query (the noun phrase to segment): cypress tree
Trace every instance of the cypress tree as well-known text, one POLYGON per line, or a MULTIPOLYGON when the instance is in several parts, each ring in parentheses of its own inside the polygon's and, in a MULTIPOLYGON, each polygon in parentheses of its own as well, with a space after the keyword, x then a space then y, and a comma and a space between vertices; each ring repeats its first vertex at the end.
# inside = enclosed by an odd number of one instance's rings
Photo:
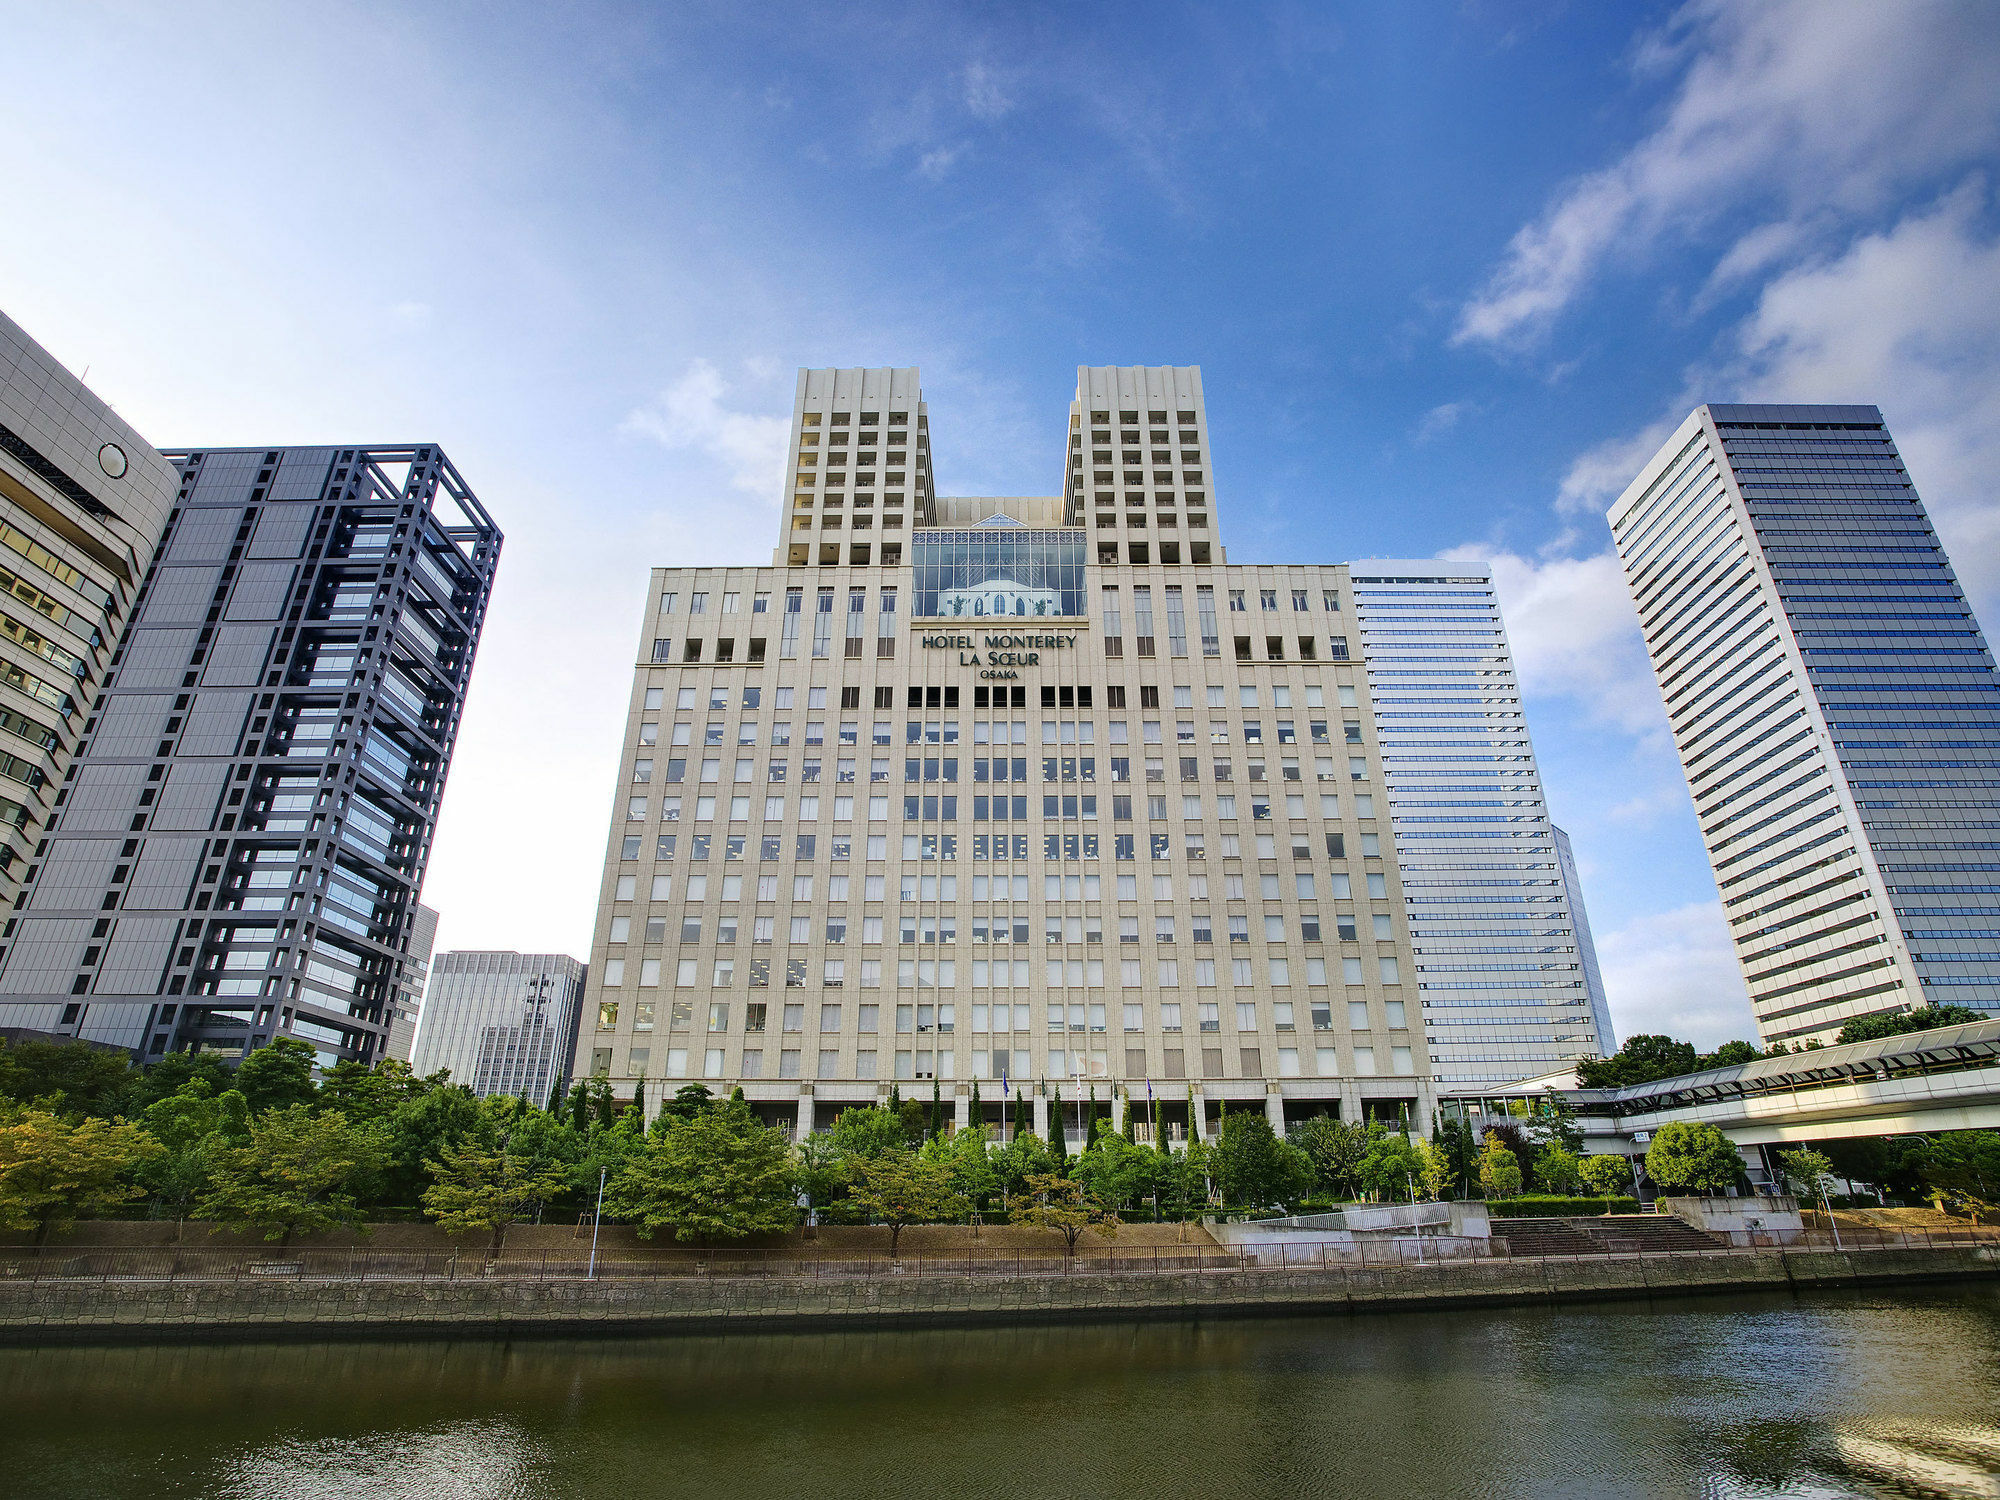
POLYGON ((971 1086, 970 1107, 969 1111, 971 1122, 974 1126, 983 1128, 983 1108, 978 1081, 974 1079, 971 1086))
POLYGON ((931 1104, 927 1135, 933 1140, 943 1134, 944 1115, 939 1082, 934 1077, 933 1086, 933 1099, 931 1104))
POLYGON ((1129 1085, 1125 1090, 1125 1116, 1123 1134, 1128 1143, 1136 1144, 1136 1123, 1134 1102, 1129 1085))
POLYGON ((1094 1084, 1089 1085, 1089 1096, 1086 1131, 1084 1149, 1086 1153, 1096 1146, 1100 1133, 1100 1123, 1097 1111, 1094 1084))
POLYGON ((1020 1088, 1016 1087, 1014 1097, 1014 1139, 1018 1140, 1030 1133, 1027 1113, 1020 1088))
POLYGON ((901 1108, 899 1084, 892 1083, 887 1106, 891 1113, 900 1116, 901 1108))
POLYGON ((1059 1084, 1054 1090, 1050 1112, 1049 1143, 1057 1175, 1067 1175, 1069 1164, 1064 1124, 1062 1118, 1062 1101, 1059 1084))
POLYGON ((646 1116, 645 1079, 642 1073, 636 1082, 633 1103, 642 1123, 646 1116))
POLYGON ((546 1108, 547 1113, 561 1117, 565 1095, 565 1080, 558 1075, 552 1082, 546 1108))

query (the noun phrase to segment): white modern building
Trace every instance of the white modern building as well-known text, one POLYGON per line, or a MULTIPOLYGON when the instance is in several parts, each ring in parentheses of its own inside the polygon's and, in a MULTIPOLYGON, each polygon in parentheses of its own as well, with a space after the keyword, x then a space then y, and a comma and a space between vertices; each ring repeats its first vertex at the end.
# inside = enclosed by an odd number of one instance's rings
POLYGON ((1441 1084, 1454 1091, 1544 1073, 1568 1060, 1610 1052, 1608 1016, 1600 1018, 1590 985, 1595 969, 1574 866, 1564 867, 1565 842, 1550 820, 1490 570, 1479 564, 1370 560, 1352 563, 1350 574, 1387 801, 1432 1066, 1441 1084))
POLYGON ((420 1077, 448 1069, 453 1081, 467 1085, 480 1097, 502 1094, 519 1096, 538 1106, 548 1104, 571 1071, 585 966, 567 955, 488 951, 460 951, 441 954, 434 964, 412 1055, 412 1070, 420 1077))
POLYGON ((1875 406, 1708 405, 1695 410, 1645 467, 1608 514, 1688 781, 1764 1043, 1830 1042, 1847 1020, 1938 1002, 2000 1010, 2000 681, 1985 639, 1875 406))

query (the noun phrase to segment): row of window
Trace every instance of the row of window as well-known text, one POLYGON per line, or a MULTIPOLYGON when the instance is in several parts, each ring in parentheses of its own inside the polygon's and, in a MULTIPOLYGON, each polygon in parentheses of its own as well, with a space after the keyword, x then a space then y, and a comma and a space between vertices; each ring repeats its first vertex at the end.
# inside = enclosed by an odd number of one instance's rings
MULTIPOLYGON (((1337 1048, 1313 1048, 1314 1077, 1413 1076, 1416 1067, 1411 1047, 1355 1046, 1351 1070, 1341 1069, 1337 1048)), ((1225 1077, 1223 1048, 1198 1049, 1199 1073, 1190 1074, 1185 1050, 1164 1047, 1157 1072, 1149 1066, 1145 1049, 1125 1049, 1125 1077, 1170 1079, 1225 1077)), ((893 1052, 893 1078, 904 1082, 956 1078, 956 1051, 919 1051, 912 1049, 893 1052)), ((1042 1077, 1108 1080, 1112 1076, 1107 1052, 1057 1049, 1047 1055, 1042 1077)), ((975 1051, 970 1057, 972 1079, 1019 1080, 1034 1077, 1032 1056, 1027 1050, 975 1051)), ((725 1072, 726 1049, 712 1048, 703 1051, 701 1077, 754 1080, 765 1077, 765 1048, 744 1048, 735 1075, 725 1072)), ((1261 1047, 1238 1048, 1239 1078, 1264 1078, 1261 1047)), ((1277 1077, 1303 1077, 1300 1048, 1276 1048, 1277 1077)), ((855 1054, 853 1078, 866 1081, 879 1077, 880 1052, 865 1049, 855 1054)), ((689 1078, 690 1050, 668 1048, 662 1077, 689 1078)), ((779 1049, 776 1078, 801 1079, 802 1055, 798 1049, 779 1049)), ((634 1046, 627 1055, 628 1076, 649 1076, 653 1049, 634 1046)), ((833 1080, 843 1076, 838 1051, 821 1050, 815 1079, 833 1080)), ((612 1048, 598 1048, 592 1054, 592 1072, 607 1075, 612 1067, 612 1048)))
MULTIPOLYGON (((953 1035, 961 1008, 967 1012, 973 1034, 1034 1032, 1036 1006, 1027 1002, 973 1003, 963 1007, 953 1002, 848 1005, 830 1001, 818 1005, 818 1034, 839 1035, 851 1014, 861 1036, 878 1035, 883 1028, 883 1010, 892 1010, 895 1033, 953 1035)), ((1302 1008, 1291 1001, 1237 1001, 1233 1009, 1234 1031, 1253 1034, 1261 1031, 1260 1003, 1269 1003, 1271 1028, 1280 1033, 1296 1031, 1302 1018, 1316 1033, 1334 1030, 1335 1002, 1318 996, 1302 1008)), ((1182 1032, 1184 1011, 1200 1033, 1220 1033, 1227 1010, 1219 1001, 1183 1005, 1182 1001, 1157 1001, 1157 1019, 1149 1025, 1144 1002, 1122 1003, 1122 1030, 1126 1033, 1182 1032)), ((1048 1034, 1107 1033, 1108 1008, 1104 1002, 1049 1002, 1042 1009, 1048 1034)), ((608 999, 599 1003, 597 1029, 617 1030, 621 1012, 628 1009, 633 1031, 652 1031, 658 1025, 660 1001, 608 999)), ((766 1033, 773 1005, 755 1000, 744 1007, 744 1034, 755 1037, 766 1033)), ((805 1033, 808 1006, 797 1002, 776 1006, 784 1035, 805 1033)), ((705 1031, 714 1034, 729 1032, 733 1012, 730 1000, 708 1002, 705 1031)), ((694 1001, 668 1002, 667 1029, 678 1032, 694 1028, 694 1001)), ((1344 1013, 1348 1030, 1364 1032, 1374 1029, 1368 1001, 1349 1000, 1344 1013)), ((1380 1017, 1388 1030, 1407 1029, 1407 1005, 1400 999, 1384 1000, 1380 1017)))
MULTIPOLYGON (((750 990, 770 989, 775 974, 786 989, 806 989, 814 963, 804 956, 779 960, 752 958, 744 967, 750 990)), ((975 988, 1034 988, 1030 959, 970 959, 969 982, 975 988)), ((897 959, 896 988, 955 989, 958 982, 957 959, 897 959)), ((1042 982, 1049 988, 1096 989, 1106 988, 1105 960, 1045 959, 1042 982)), ((687 957, 674 960, 673 989, 733 989, 738 965, 734 957, 715 958, 704 981, 701 959, 687 957)), ((1220 971, 1216 959, 1195 958, 1190 969, 1193 988, 1215 988, 1219 971, 1228 973, 1231 988, 1258 988, 1252 959, 1246 957, 1227 960, 1228 970, 1220 971)), ((1154 962, 1154 978, 1148 987, 1140 959, 1117 960, 1118 988, 1179 988, 1179 960, 1165 957, 1154 962)), ((848 981, 846 958, 821 958, 816 982, 820 988, 839 989, 848 981)), ((1288 989, 1293 982, 1289 957, 1266 957, 1264 986, 1288 989)), ((661 987, 664 959, 640 959, 635 982, 641 989, 661 987)), ((1304 958, 1301 982, 1312 989, 1327 986, 1329 973, 1325 958, 1304 958)), ((856 972, 860 989, 882 988, 884 960, 861 959, 856 972)), ((1340 959, 1341 984, 1366 984, 1366 960, 1352 956, 1340 959)), ((602 987, 622 990, 627 980, 627 960, 613 957, 606 961, 602 987)), ((1374 961, 1382 984, 1401 983, 1399 960, 1393 955, 1378 955, 1374 961)))

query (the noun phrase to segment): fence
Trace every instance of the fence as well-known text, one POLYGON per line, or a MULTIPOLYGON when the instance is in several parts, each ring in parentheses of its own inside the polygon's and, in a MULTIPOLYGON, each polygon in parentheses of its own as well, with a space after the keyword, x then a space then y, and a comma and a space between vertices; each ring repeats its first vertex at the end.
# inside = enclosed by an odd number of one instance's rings
POLYGON ((1644 1247, 1514 1255, 1505 1244, 1438 1236, 1404 1237, 1379 1244, 1276 1241, 1242 1251, 1162 1246, 1039 1256, 956 1255, 829 1257, 779 1250, 666 1251, 645 1259, 599 1258, 593 1270, 587 1255, 564 1252, 501 1255, 306 1248, 296 1250, 164 1247, 0 1247, 0 1281, 61 1283, 124 1281, 183 1282, 324 1282, 518 1280, 648 1280, 687 1277, 823 1278, 1072 1276, 1309 1269, 1344 1270, 1423 1266, 1443 1270, 1498 1261, 1575 1262, 1683 1260, 1753 1254, 1763 1250, 1832 1251, 1990 1248, 2000 1257, 2000 1231, 1853 1231, 1843 1228, 1837 1238, 1823 1230, 1756 1235, 1752 1244, 1701 1249, 1644 1247))

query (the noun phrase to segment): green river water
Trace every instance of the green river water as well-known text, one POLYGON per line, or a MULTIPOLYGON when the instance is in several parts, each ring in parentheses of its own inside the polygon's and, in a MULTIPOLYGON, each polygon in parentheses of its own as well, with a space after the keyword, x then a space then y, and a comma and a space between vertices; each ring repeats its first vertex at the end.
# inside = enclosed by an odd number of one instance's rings
POLYGON ((951 1500, 968 1496, 1245 1497, 2000 1496, 2000 1286, 1967 1286, 1789 1297, 1784 1295, 1298 1320, 577 1341, 285 1344, 0 1350, 0 1494, 15 1500, 200 1496, 316 1500, 805 1496, 863 1500, 951 1500))

